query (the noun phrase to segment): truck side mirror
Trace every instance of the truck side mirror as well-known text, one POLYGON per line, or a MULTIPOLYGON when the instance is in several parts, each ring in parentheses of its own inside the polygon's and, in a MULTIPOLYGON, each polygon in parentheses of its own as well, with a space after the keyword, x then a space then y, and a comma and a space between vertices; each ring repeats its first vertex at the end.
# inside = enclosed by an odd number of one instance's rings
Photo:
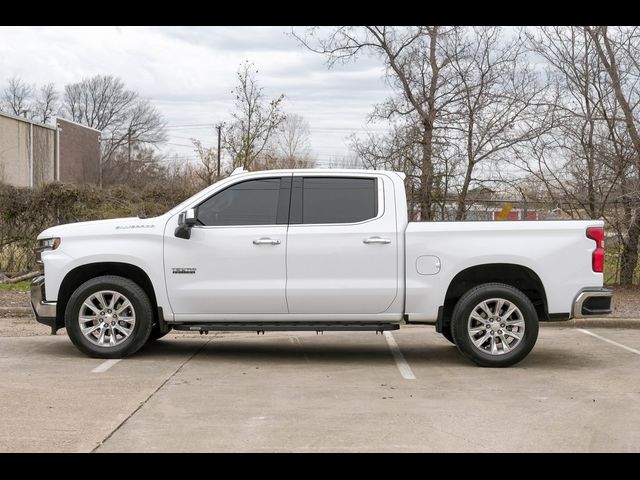
POLYGON ((197 220, 197 212, 195 208, 190 208, 185 211, 180 213, 178 220, 178 225, 175 230, 174 235, 179 238, 189 239, 191 235, 191 228, 196 224, 197 220))

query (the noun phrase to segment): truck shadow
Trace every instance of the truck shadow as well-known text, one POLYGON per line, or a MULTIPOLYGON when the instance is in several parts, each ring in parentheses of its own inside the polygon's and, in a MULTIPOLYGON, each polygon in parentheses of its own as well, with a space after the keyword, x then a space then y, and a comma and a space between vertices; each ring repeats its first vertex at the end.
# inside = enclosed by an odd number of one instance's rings
MULTIPOLYGON (((302 365, 345 364, 388 365, 394 359, 385 341, 381 337, 367 339, 367 343, 355 342, 339 336, 329 336, 300 344, 291 337, 237 337, 190 337, 183 338, 179 335, 170 335, 163 339, 150 343, 126 360, 131 361, 142 360, 183 359, 194 355, 194 359, 207 361, 264 362, 283 364, 290 363, 302 365)), ((602 357, 592 355, 589 351, 574 349, 568 350, 540 343, 523 361, 511 368, 545 371, 567 370, 572 371, 610 369, 612 364, 602 357)), ((468 360, 452 344, 429 341, 424 344, 400 344, 401 352, 411 367, 419 368, 423 366, 438 367, 460 367, 479 368, 468 360)), ((37 346, 37 352, 55 358, 88 358, 76 349, 69 339, 65 337, 64 341, 57 341, 37 346)))
MULTIPOLYGON (((375 343, 345 343, 343 338, 339 343, 328 337, 319 342, 299 344, 283 338, 276 339, 266 342, 261 338, 218 339, 214 337, 207 343, 205 339, 193 338, 169 338, 160 340, 146 346, 132 358, 144 358, 182 356, 188 351, 200 350, 195 357, 202 360, 221 361, 264 361, 279 363, 292 362, 296 363, 317 364, 329 363, 334 364, 345 363, 388 364, 393 357, 386 343, 379 338, 375 343)), ((608 369, 611 365, 584 351, 576 350, 568 351, 550 346, 537 346, 524 360, 511 368, 546 370, 561 370, 608 369)), ((467 366, 473 368, 479 368, 463 356, 453 344, 430 343, 422 345, 401 345, 401 350, 406 360, 412 367, 429 366, 467 366)))

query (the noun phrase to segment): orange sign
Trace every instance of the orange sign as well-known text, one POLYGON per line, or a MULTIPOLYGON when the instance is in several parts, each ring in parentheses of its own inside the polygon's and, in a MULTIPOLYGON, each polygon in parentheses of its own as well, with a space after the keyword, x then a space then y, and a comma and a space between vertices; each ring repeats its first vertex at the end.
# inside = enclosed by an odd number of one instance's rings
POLYGON ((495 219, 498 220, 505 220, 508 218, 509 214, 513 208, 512 204, 506 203, 508 204, 505 204, 500 212, 496 214, 495 219))

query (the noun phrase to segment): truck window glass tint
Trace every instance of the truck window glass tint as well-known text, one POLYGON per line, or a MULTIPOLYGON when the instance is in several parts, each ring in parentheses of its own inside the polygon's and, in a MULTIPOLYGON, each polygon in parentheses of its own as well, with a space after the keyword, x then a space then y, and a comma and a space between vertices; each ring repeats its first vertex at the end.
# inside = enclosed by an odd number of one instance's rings
POLYGON ((205 226, 256 225, 275 225, 276 221, 280 183, 280 178, 247 181, 234 185, 215 195, 201 204, 198 209, 198 218, 205 226))
POLYGON ((362 221, 376 217, 377 213, 377 195, 375 179, 354 178, 314 178, 306 177, 303 183, 302 218, 302 223, 308 224, 329 223, 349 223, 362 221))

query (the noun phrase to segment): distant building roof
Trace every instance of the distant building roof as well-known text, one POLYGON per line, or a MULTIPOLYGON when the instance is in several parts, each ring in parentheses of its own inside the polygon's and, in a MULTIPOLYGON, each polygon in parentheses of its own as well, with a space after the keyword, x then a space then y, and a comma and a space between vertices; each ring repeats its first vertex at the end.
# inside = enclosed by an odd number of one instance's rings
POLYGON ((0 116, 6 117, 12 119, 23 122, 54 130, 57 128, 55 126, 34 121, 24 117, 18 116, 4 112, 0 112, 0 116))

